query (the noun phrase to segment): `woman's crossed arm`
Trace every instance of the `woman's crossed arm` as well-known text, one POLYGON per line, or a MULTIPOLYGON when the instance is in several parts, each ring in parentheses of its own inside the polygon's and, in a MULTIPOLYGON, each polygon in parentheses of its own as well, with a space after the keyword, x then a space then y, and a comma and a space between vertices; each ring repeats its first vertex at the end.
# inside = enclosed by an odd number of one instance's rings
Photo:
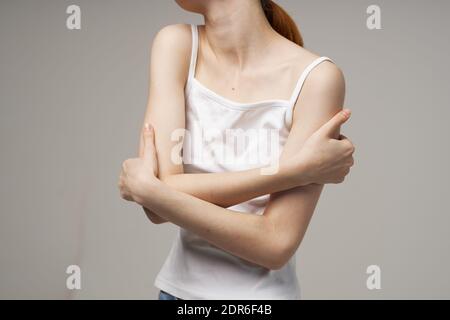
MULTIPOLYGON (((151 103, 163 102, 158 94, 148 100, 151 106, 149 114, 155 129, 144 131, 141 158, 127 160, 124 164, 119 184, 124 199, 135 201, 163 219, 170 221, 199 235, 211 243, 231 253, 254 263, 273 269, 282 267, 296 250, 301 241, 318 200, 322 189, 322 185, 312 184, 279 192, 273 192, 263 215, 246 214, 225 209, 206 200, 210 194, 205 185, 211 183, 217 191, 217 180, 206 178, 200 188, 206 194, 194 195, 199 189, 182 192, 182 188, 164 183, 164 176, 183 175, 182 170, 168 161, 168 154, 161 154, 158 146, 172 147, 168 128, 161 128, 158 119, 167 120, 162 112, 155 110, 163 108, 151 103), (156 178, 158 163, 160 172, 161 179, 156 178), (156 149, 152 140, 156 140, 156 149)), ((353 145, 347 140, 338 140, 340 125, 350 116, 344 112, 333 116, 341 109, 344 93, 344 83, 342 75, 338 69, 330 63, 323 63, 311 75, 305 84, 303 91, 295 109, 293 126, 281 157, 288 167, 294 167, 307 184, 315 181, 310 179, 329 175, 341 181, 352 164, 353 145)), ((265 185, 259 171, 242 173, 253 177, 261 187, 265 185)), ((165 81, 159 78, 150 88, 164 90, 165 81)), ((227 186, 229 198, 236 191, 227 186)), ((178 128, 185 118, 175 123, 174 128, 178 128)), ((188 188, 199 188, 198 179, 195 179, 196 184, 188 188)), ((158 55, 157 50, 154 45, 153 55, 158 55)), ((178 103, 172 102, 174 109, 178 103)), ((291 175, 287 180, 294 180, 291 175)))
MULTIPOLYGON (((305 172, 303 166, 294 159, 282 162, 278 172, 272 175, 262 175, 260 168, 249 170, 234 172, 195 174, 184 173, 182 164, 175 163, 172 158, 172 151, 179 142, 171 139, 172 132, 185 127, 185 106, 184 87, 188 74, 191 45, 191 32, 188 25, 172 25, 162 29, 155 38, 152 48, 152 53, 150 71, 150 83, 148 105, 144 123, 151 123, 155 129, 155 140, 159 169, 159 177, 161 181, 178 190, 222 207, 228 207, 266 194, 270 194, 315 182, 316 183, 334 183, 339 182, 341 176, 337 174, 333 175, 328 172, 305 172), (178 50, 173 50, 174 46, 178 50)), ((161 217, 144 208, 149 218, 155 223, 166 222, 161 217)), ((143 148, 143 137, 141 134, 139 153, 142 154, 143 148)), ((300 149, 300 144, 293 147, 293 154, 300 149)))

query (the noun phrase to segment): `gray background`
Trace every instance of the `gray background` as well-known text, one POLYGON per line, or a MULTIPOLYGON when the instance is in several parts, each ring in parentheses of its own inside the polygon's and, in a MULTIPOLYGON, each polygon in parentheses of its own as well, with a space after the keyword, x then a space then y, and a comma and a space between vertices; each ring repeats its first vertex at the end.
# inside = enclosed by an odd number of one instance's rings
MULTIPOLYGON (((63 0, 0 0, 0 178, 0 298, 120 298, 155 299, 158 293, 153 281, 169 250, 176 228, 170 225, 153 226, 138 207, 120 199, 116 184, 122 160, 136 155, 139 130, 145 109, 147 95, 149 48, 154 35, 164 24, 202 22, 201 17, 184 12, 173 1, 63 0), (77 263, 82 269, 82 290, 70 291, 65 288, 66 266, 77 263), (69 4, 79 4, 82 10, 82 31, 66 30, 66 9, 69 4)), ((448 34, 450 1, 403 1, 327 0, 303 1, 285 0, 279 2, 297 20, 309 49, 332 58, 345 72, 348 89, 346 103, 353 111, 352 120, 342 129, 357 145, 356 166, 344 185, 326 187, 307 234, 298 252, 298 272, 304 298, 369 298, 450 298, 450 250, 448 189, 450 154, 448 146, 449 137, 450 71, 448 34), (366 287, 366 268, 373 263, 382 268, 382 290, 369 291, 366 287), (382 30, 371 31, 366 28, 366 8, 377 3, 382 9, 382 30)))

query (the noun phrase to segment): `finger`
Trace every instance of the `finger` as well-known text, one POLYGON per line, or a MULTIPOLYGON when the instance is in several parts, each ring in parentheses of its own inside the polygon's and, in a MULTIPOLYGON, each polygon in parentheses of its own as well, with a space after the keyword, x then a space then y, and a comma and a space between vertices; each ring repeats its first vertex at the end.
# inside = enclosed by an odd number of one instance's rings
POLYGON ((318 130, 321 134, 323 134, 328 137, 333 138, 336 134, 336 132, 339 132, 340 126, 344 124, 349 118, 352 112, 348 109, 344 109, 338 113, 326 123, 318 130))
POLYGON ((355 152, 354 151, 354 146, 351 140, 344 135, 340 134, 338 141, 338 142, 346 148, 350 150, 351 153, 355 152))
POLYGON ((152 159, 153 156, 155 151, 154 142, 154 130, 152 126, 148 123, 147 122, 144 126, 143 137, 143 147, 142 158, 147 159, 152 159))

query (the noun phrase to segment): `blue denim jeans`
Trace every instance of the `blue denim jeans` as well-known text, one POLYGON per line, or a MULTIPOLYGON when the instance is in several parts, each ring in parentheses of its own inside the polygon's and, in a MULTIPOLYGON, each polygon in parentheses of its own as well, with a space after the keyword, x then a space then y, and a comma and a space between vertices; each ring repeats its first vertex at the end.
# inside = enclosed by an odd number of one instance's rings
POLYGON ((162 290, 160 290, 159 295, 159 300, 182 300, 162 290))

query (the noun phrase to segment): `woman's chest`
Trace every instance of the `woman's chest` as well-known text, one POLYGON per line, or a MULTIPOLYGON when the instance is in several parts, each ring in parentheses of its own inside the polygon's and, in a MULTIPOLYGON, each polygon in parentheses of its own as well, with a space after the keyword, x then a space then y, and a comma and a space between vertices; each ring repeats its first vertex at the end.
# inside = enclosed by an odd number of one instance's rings
POLYGON ((244 170, 267 165, 276 161, 280 155, 290 130, 287 125, 288 109, 286 105, 268 102, 258 104, 231 104, 194 89, 190 91, 186 100, 186 127, 183 146, 183 161, 193 170, 199 172, 215 172, 244 170))

